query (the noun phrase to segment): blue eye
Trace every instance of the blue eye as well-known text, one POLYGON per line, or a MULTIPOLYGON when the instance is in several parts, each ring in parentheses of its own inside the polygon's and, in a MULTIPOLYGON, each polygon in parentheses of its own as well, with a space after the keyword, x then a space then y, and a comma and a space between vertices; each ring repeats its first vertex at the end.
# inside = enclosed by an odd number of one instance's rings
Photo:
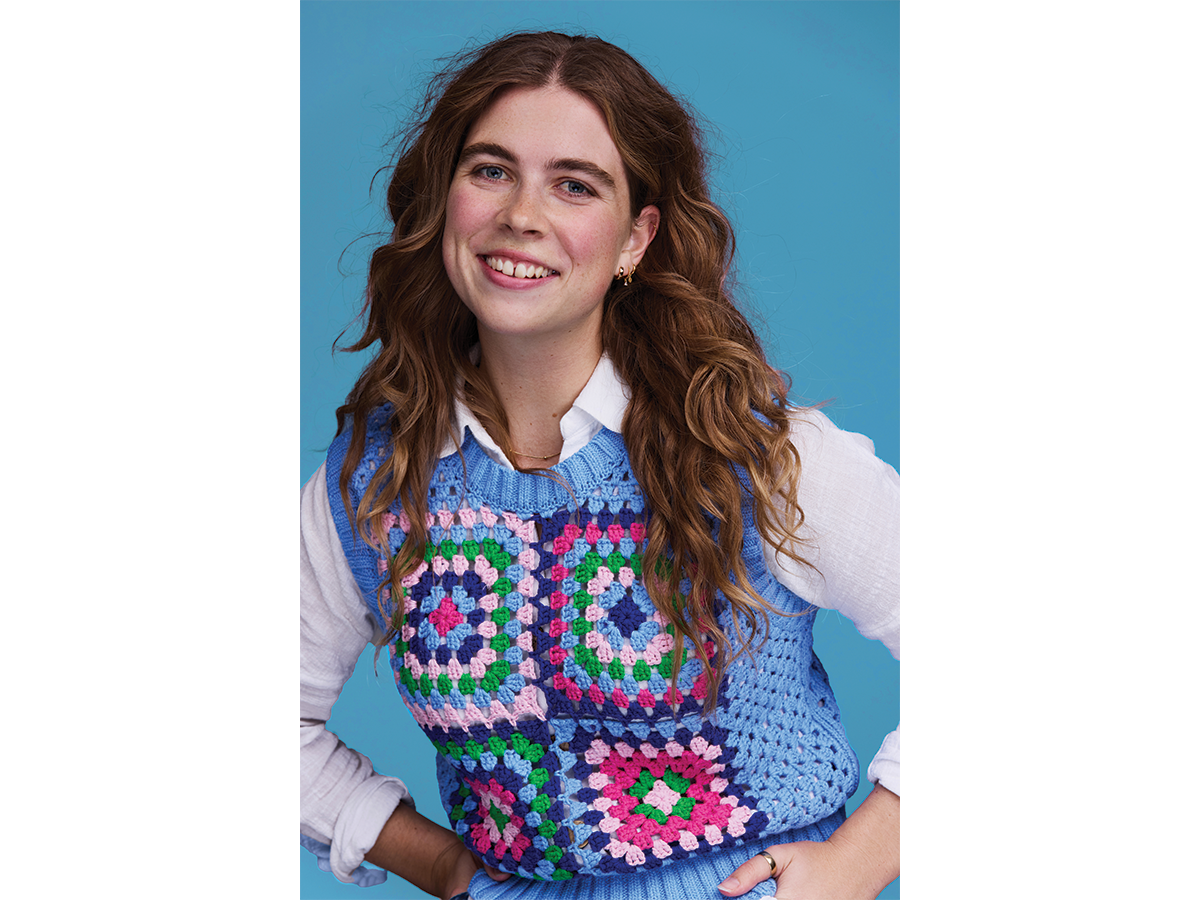
POLYGON ((569 194, 580 196, 585 196, 591 193, 590 189, 585 185, 577 181, 570 180, 563 183, 566 190, 569 194))
POLYGON ((500 167, 495 165, 487 165, 482 167, 478 170, 480 174, 489 179, 496 180, 503 178, 504 174, 504 170, 500 167))

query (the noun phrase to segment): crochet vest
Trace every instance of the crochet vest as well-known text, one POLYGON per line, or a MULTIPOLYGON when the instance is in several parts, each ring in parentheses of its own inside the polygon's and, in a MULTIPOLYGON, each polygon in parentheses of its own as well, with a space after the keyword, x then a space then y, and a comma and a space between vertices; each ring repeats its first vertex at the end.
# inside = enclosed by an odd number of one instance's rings
MULTIPOLYGON (((844 803, 859 785, 858 761, 848 743, 825 671, 812 651, 812 615, 771 616, 769 641, 751 659, 743 655, 724 676, 715 714, 701 714, 708 688, 698 653, 714 650, 683 639, 684 657, 675 687, 669 685, 675 635, 651 602, 641 579, 648 511, 620 435, 603 429, 587 446, 552 469, 572 490, 549 478, 507 470, 489 457, 467 431, 461 454, 440 460, 429 488, 425 560, 403 582, 403 597, 379 590, 391 561, 355 534, 337 485, 350 435, 339 436, 327 455, 327 488, 340 539, 366 603, 385 632, 395 625, 391 662, 401 697, 436 749, 440 795, 452 826, 488 864, 523 877, 497 883, 478 875, 471 887, 474 898, 626 897, 631 883, 621 879, 579 877, 640 873, 635 894, 641 900, 707 896, 738 864, 772 843, 825 839, 844 819, 844 803)), ((811 608, 771 576, 746 503, 743 560, 756 591, 783 612, 801 613, 811 608)), ((386 406, 368 418, 365 453, 350 481, 351 504, 356 509, 376 468, 389 454, 386 406)), ((402 546, 411 524, 397 502, 383 520, 392 555, 402 546)), ((719 622, 729 635, 736 635, 727 601, 718 594, 719 622)), ((744 896, 765 896, 774 889, 770 880, 744 896)))

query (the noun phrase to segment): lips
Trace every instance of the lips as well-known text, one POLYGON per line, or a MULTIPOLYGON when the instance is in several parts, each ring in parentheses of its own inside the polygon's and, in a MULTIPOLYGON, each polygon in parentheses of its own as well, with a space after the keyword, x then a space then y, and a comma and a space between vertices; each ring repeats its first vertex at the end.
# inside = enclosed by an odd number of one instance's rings
POLYGON ((557 271, 536 261, 521 257, 497 254, 495 255, 482 255, 481 258, 490 269, 516 279, 536 280, 558 274, 557 271))

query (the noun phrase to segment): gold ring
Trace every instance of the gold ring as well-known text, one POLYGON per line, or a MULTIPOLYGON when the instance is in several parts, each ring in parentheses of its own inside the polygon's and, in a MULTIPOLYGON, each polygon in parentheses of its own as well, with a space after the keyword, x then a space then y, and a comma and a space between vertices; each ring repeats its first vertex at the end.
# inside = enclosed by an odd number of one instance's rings
POLYGON ((765 858, 770 866, 770 875, 773 877, 776 871, 776 862, 768 852, 764 850, 759 852, 757 855, 765 858))

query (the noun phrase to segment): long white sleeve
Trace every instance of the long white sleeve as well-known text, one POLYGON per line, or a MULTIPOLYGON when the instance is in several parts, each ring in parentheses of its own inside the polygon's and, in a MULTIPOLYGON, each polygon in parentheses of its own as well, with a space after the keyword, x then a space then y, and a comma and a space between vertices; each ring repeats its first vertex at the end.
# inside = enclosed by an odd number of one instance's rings
MULTIPOLYGON (((784 556, 779 558, 768 544, 763 546, 769 567, 778 580, 801 597, 820 608, 833 609, 848 617, 864 637, 880 640, 898 661, 900 655, 899 532, 899 477, 895 469, 875 457, 873 443, 862 435, 840 430, 822 413, 807 409, 793 416, 792 439, 802 459, 798 501, 806 519, 801 531, 800 555, 815 566, 815 572, 784 556)), ((868 779, 900 794, 900 727, 888 735, 868 768, 868 779)))
POLYGON ((301 834, 330 845, 330 869, 341 881, 353 881, 353 873, 377 839, 382 827, 400 802, 415 805, 402 781, 375 774, 369 758, 346 747, 325 725, 332 708, 367 643, 380 636, 346 562, 328 504, 324 464, 304 487, 301 497, 300 596, 301 651, 300 656, 301 834))

